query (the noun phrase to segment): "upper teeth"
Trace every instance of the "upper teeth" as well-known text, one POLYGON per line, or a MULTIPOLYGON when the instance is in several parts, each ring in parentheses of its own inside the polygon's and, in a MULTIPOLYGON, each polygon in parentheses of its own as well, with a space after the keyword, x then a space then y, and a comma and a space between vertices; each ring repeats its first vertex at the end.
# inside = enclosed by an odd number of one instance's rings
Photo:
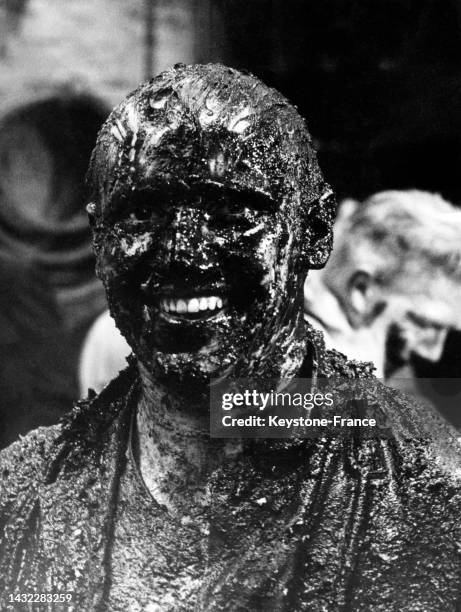
POLYGON ((163 299, 160 304, 162 309, 167 312, 186 313, 196 313, 200 311, 220 309, 223 307, 223 302, 222 298, 215 296, 203 297, 187 299, 163 299))

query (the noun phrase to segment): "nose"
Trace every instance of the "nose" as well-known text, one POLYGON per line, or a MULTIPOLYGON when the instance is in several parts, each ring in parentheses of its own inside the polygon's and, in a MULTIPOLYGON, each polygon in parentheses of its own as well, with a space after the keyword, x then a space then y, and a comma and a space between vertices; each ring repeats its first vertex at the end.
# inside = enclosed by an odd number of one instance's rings
POLYGON ((210 262, 210 258, 212 254, 210 235, 206 213, 195 208, 181 207, 176 211, 170 226, 170 244, 168 245, 170 253, 170 261, 178 263, 202 267, 210 262))

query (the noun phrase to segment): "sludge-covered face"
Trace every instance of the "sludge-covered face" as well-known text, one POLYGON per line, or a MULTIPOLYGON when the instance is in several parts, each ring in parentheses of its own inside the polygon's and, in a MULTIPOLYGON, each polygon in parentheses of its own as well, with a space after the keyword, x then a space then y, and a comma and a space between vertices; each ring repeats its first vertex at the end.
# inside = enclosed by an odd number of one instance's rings
POLYGON ((232 373, 242 376, 273 372, 269 363, 280 361, 295 332, 302 307, 302 285, 308 266, 323 265, 329 252, 333 197, 323 182, 304 123, 284 98, 255 79, 219 65, 177 67, 136 90, 109 118, 98 139, 89 174, 92 219, 99 274, 106 287, 111 313, 140 361, 154 373, 186 377, 232 373))

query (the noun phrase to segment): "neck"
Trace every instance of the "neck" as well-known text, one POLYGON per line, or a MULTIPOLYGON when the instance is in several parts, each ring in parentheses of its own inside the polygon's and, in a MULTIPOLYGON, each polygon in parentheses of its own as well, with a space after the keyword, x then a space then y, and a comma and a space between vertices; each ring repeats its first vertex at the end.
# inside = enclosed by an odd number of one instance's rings
POLYGON ((373 363, 376 369, 375 373, 376 377, 384 377, 385 353, 386 340, 388 329, 388 322, 384 316, 377 317, 373 322, 368 325, 355 328, 351 325, 341 304, 335 295, 321 282, 313 279, 315 272, 311 272, 308 278, 311 284, 306 286, 305 301, 305 319, 316 329, 323 332, 326 349, 334 349, 342 353, 351 359, 373 363))
MULTIPOLYGON (((140 472, 147 487, 156 501, 168 508, 171 513, 179 515, 190 514, 192 509, 198 510, 208 503, 208 485, 212 473, 222 465, 237 459, 243 450, 241 440, 211 439, 209 431, 209 380, 203 380, 197 393, 197 381, 194 389, 171 382, 167 385, 157 380, 148 369, 140 363, 141 392, 137 413, 137 450, 140 472)), ((284 344, 271 343, 277 350, 275 355, 271 355, 270 367, 260 369, 269 379, 293 377, 301 365, 306 353, 306 339, 299 329, 292 329, 284 344)), ((300 325, 304 327, 301 313, 300 325)))
POLYGON ((201 404, 199 399, 193 400, 191 404, 186 401, 184 395, 178 394, 174 389, 160 385, 144 367, 139 365, 142 388, 137 410, 137 450, 140 472, 147 487, 154 499, 160 504, 166 506, 173 515, 183 516, 198 513, 209 503, 208 484, 212 472, 225 462, 233 461, 241 453, 241 443, 237 440, 210 439, 209 432, 208 396, 204 397, 201 404))

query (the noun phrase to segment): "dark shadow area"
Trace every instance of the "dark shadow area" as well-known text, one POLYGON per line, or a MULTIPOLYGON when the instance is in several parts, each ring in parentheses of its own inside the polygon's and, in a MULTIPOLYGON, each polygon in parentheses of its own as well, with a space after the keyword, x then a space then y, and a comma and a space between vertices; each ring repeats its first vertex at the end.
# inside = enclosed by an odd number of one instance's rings
POLYGON ((86 212, 84 208, 84 177, 97 132, 108 111, 98 100, 86 95, 57 96, 12 110, 0 122, 0 244, 2 265, 0 275, 2 288, 0 305, 2 356, 2 402, 0 418, 1 436, 0 445, 10 442, 20 433, 25 433, 33 427, 56 422, 78 397, 77 366, 81 344, 88 327, 106 305, 102 287, 94 274, 94 261, 86 212))
POLYGON ((330 0, 315 3, 296 0, 289 2, 260 0, 250 3, 232 0, 221 4, 227 29, 229 59, 235 66, 247 68, 286 94, 309 120, 310 129, 318 142, 320 161, 327 177, 340 196, 365 197, 381 189, 412 187, 440 192, 446 197, 455 201, 461 200, 461 185, 456 172, 459 158, 460 140, 461 39, 458 2, 448 0, 379 0, 375 2, 360 0, 330 0))

